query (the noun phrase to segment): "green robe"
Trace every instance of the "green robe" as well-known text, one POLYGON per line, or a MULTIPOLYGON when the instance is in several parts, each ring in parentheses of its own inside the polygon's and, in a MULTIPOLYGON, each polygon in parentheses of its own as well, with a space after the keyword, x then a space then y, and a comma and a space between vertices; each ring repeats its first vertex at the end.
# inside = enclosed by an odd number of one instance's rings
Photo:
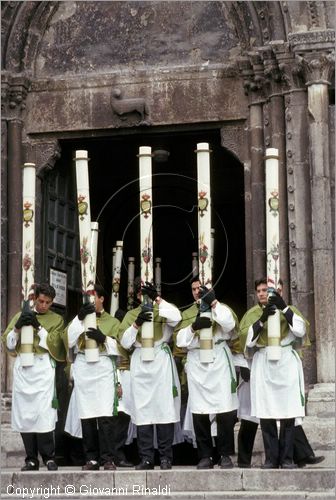
MULTIPOLYGON (((120 323, 119 321, 104 310, 101 314, 101 316, 97 318, 97 326, 103 334, 107 336, 116 339, 118 342, 118 331, 120 323)), ((84 351, 85 347, 85 333, 83 332, 79 337, 77 341, 78 351, 84 351)), ((62 336, 65 347, 67 351, 69 351, 68 332, 69 324, 64 330, 62 336)), ((118 349, 121 356, 127 357, 127 352, 118 344, 118 349)), ((106 351, 105 345, 99 345, 99 351, 101 352, 106 351)))
MULTIPOLYGON (((195 302, 192 306, 182 312, 182 319, 179 324, 175 327, 174 334, 174 341, 176 340, 176 336, 179 331, 184 328, 192 324, 195 320, 199 311, 199 310, 195 302)), ((235 321, 235 329, 237 333, 239 324, 237 316, 231 308, 225 304, 231 312, 235 321)), ((213 321, 212 325, 213 331, 215 335, 217 326, 216 327, 216 322, 213 321)))
MULTIPOLYGON (((261 306, 257 304, 246 312, 241 321, 239 327, 239 337, 242 350, 244 351, 249 328, 261 317, 263 310, 261 306)), ((309 334, 309 323, 295 306, 289 305, 290 309, 304 320, 306 325, 306 334, 304 339, 297 338, 295 347, 306 347, 310 345, 309 334)), ((280 326, 281 340, 285 338, 289 331, 289 326, 284 314, 280 310, 280 326)), ((268 346, 267 335, 268 327, 266 322, 263 326, 258 339, 258 345, 263 346, 268 346)))
MULTIPOLYGON (((166 318, 160 317, 159 314, 159 307, 155 302, 153 309, 154 338, 154 342, 162 339, 163 327, 166 322, 166 318)), ((121 340, 124 332, 132 325, 133 325, 138 315, 141 311, 141 306, 134 309, 129 311, 125 316, 122 322, 119 327, 118 335, 120 341, 121 340)), ((136 339, 141 344, 141 327, 139 327, 136 339)))
MULTIPOLYGON (((65 361, 66 355, 62 338, 64 327, 63 318, 58 314, 49 310, 44 314, 37 314, 36 317, 43 328, 48 332, 47 341, 47 345, 51 356, 57 361, 61 362, 65 361)), ((40 339, 36 329, 34 329, 33 348, 33 352, 37 354, 42 354, 48 352, 47 350, 39 346, 40 339)), ((21 312, 18 312, 12 319, 6 329, 2 337, 2 341, 6 344, 7 337, 10 331, 14 329, 15 324, 20 316, 21 312)), ((21 347, 20 336, 14 352, 12 351, 8 351, 10 355, 17 356, 17 354, 21 352, 21 347)))

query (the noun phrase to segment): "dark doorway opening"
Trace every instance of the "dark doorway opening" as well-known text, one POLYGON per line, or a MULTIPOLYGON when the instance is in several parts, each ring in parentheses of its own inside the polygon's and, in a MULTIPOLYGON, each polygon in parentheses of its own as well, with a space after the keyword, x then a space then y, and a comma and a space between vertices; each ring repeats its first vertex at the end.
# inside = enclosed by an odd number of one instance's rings
POLYGON ((120 298, 120 307, 126 308, 127 294, 127 269, 128 257, 133 256, 136 260, 136 274, 139 274, 139 205, 138 154, 140 146, 151 146, 154 153, 159 150, 168 151, 167 161, 158 161, 154 155, 152 167, 153 179, 153 211, 154 257, 162 258, 162 296, 180 307, 188 306, 191 299, 189 280, 192 268, 192 252, 197 252, 197 162, 195 150, 198 142, 208 142, 212 151, 211 158, 212 224, 215 230, 214 267, 213 279, 218 298, 232 307, 240 317, 245 312, 246 302, 244 204, 244 182, 243 167, 237 159, 220 145, 220 129, 210 130, 137 135, 120 135, 113 137, 88 138, 62 141, 62 163, 67 165, 67 169, 74 169, 72 160, 75 149, 87 149, 89 154, 90 195, 92 220, 99 220, 99 231, 97 279, 110 294, 112 278, 112 248, 117 240, 123 240, 124 246, 120 298))
MULTIPOLYGON (((198 142, 208 142, 212 151, 211 158, 212 225, 215 231, 213 279, 217 298, 232 307, 240 320, 246 309, 244 199, 244 174, 242 164, 228 151, 220 145, 220 127, 216 129, 152 132, 148 130, 141 134, 121 132, 114 136, 61 140, 62 156, 46 180, 45 227, 46 251, 44 257, 44 266, 47 278, 50 266, 67 269, 72 286, 68 291, 68 305, 64 319, 69 322, 77 313, 81 300, 79 254, 75 209, 76 199, 74 153, 77 149, 87 150, 90 159, 89 163, 91 218, 99 221, 97 280, 110 295, 112 276, 112 249, 117 240, 123 240, 124 248, 120 295, 120 307, 127 309, 127 263, 130 256, 136 258, 136 274, 139 274, 139 164, 137 155, 141 146, 151 146, 154 156, 152 165, 153 189, 154 257, 162 258, 162 294, 165 299, 174 303, 181 308, 188 306, 192 300, 189 281, 192 273, 192 252, 197 252, 197 160, 195 150, 198 142)), ((68 396, 62 400, 61 416, 56 433, 56 443, 59 462, 66 465, 79 463, 83 458, 78 447, 81 443, 65 435, 63 431, 68 396)), ((182 443, 174 449, 174 464, 194 464, 197 460, 196 450, 189 443, 182 443)), ((58 377, 59 388, 67 392, 67 385, 62 367, 62 376, 58 377)), ((135 442, 128 449, 128 458, 137 461, 135 442)), ((109 312, 109 302, 106 307, 109 312)))

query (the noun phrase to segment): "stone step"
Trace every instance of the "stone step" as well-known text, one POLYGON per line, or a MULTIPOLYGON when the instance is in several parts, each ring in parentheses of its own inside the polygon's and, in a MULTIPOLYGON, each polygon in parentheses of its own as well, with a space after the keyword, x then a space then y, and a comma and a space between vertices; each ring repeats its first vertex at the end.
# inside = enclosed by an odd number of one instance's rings
MULTIPOLYGON (((327 458, 318 466, 323 467, 335 467, 335 420, 332 418, 321 418, 314 416, 305 418, 303 426, 309 441, 316 455, 323 455, 327 458)), ((3 467, 17 467, 19 463, 23 463, 25 457, 22 440, 20 434, 11 430, 10 424, 3 424, 1 427, 1 462, 3 467)), ((254 447, 252 465, 256 466, 260 466, 264 459, 264 451, 262 438, 260 429, 258 429, 254 447)), ((237 453, 237 438, 239 427, 239 422, 235 427, 235 444, 237 453)), ((236 462, 236 456, 232 460, 236 462)))
POLYGON ((318 384, 315 384, 313 388, 309 390, 306 407, 307 415, 312 416, 316 416, 322 418, 335 417, 335 385, 331 383, 322 383, 318 384))
MULTIPOLYGON (((154 495, 146 494, 140 495, 116 494, 100 496, 96 494, 94 496, 84 495, 89 500, 105 500, 105 498, 112 498, 116 500, 144 500, 144 498, 158 498, 170 500, 334 500, 335 496, 334 492, 329 493, 323 492, 308 492, 310 491, 296 492, 287 491, 281 492, 257 492, 257 493, 246 491, 235 492, 227 491, 212 491, 210 492, 173 492, 168 495, 154 495)), ((65 497, 47 497, 53 500, 53 498, 75 500, 83 500, 83 495, 68 495, 65 497)), ((21 493, 20 495, 1 495, 2 500, 9 500, 15 498, 23 498, 21 493)), ((41 499, 46 497, 37 497, 41 499)))
POLYGON ((167 471, 162 471, 158 469, 151 471, 141 471, 127 470, 112 472, 102 471, 84 472, 77 468, 61 467, 57 472, 49 472, 44 470, 22 473, 14 469, 1 472, 1 498, 10 497, 19 498, 70 498, 75 499, 84 497, 91 499, 103 498, 107 496, 115 498, 132 498, 161 495, 170 498, 212 498, 240 498, 243 493, 245 498, 267 498, 267 494, 272 498, 291 499, 304 498, 330 498, 334 495, 335 481, 334 469, 315 469, 313 473, 310 469, 284 470, 240 469, 222 470, 217 468, 212 470, 199 470, 187 467, 177 467, 167 471))

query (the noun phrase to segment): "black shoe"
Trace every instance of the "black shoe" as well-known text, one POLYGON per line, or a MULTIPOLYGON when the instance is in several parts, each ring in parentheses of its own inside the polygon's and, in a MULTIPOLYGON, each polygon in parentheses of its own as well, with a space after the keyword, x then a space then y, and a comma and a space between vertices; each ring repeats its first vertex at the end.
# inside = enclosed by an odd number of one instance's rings
POLYGON ((273 464, 272 462, 268 461, 265 462, 265 463, 261 465, 261 469, 278 469, 278 466, 273 464))
POLYGON ((251 464, 247 464, 239 463, 237 465, 238 468, 251 468, 251 464))
POLYGON ((46 463, 47 470, 51 471, 55 471, 58 470, 58 467, 55 461, 53 460, 48 460, 46 463))
POLYGON ((226 469, 233 468, 234 466, 232 462, 230 457, 228 456, 221 456, 219 463, 220 464, 218 464, 221 469, 226 469))
POLYGON ((298 467, 297 465, 292 462, 286 461, 284 462, 280 465, 281 470, 282 469, 297 469, 298 467))
POLYGON ((88 471, 99 470, 99 463, 97 461, 91 460, 86 463, 86 464, 82 466, 82 470, 84 471, 88 471))
POLYGON ((160 469, 165 470, 172 469, 172 462, 171 464, 170 460, 166 459, 162 459, 160 465, 160 469))
POLYGON ((150 470, 154 469, 154 464, 147 460, 142 460, 136 467, 135 465, 135 470, 150 470))
POLYGON ((104 470, 116 470, 116 466, 114 462, 112 461, 108 461, 110 462, 105 462, 105 464, 103 466, 104 470))
POLYGON ((312 464, 317 464, 325 460, 325 457, 323 456, 319 456, 311 455, 302 460, 298 461, 297 464, 299 468, 305 467, 307 464, 314 465, 312 464))
POLYGON ((214 465, 213 466, 213 461, 211 457, 204 457, 206 458, 202 458, 197 465, 197 469, 213 469, 214 465))
POLYGON ((115 461, 117 462, 115 462, 118 467, 134 467, 134 464, 130 462, 125 459, 126 460, 115 461))
POLYGON ((28 471, 39 470, 39 465, 32 461, 27 461, 25 465, 21 469, 21 471, 28 471))

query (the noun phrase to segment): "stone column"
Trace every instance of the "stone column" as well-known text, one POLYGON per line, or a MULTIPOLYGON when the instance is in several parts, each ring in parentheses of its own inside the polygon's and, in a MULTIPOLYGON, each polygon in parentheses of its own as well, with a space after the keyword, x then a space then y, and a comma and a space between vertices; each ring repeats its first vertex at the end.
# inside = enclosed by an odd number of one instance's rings
POLYGON ((310 180, 308 142, 307 105, 307 93, 297 64, 294 57, 290 52, 287 44, 280 44, 273 47, 277 57, 285 88, 284 92, 285 100, 287 193, 288 207, 287 213, 288 221, 289 257, 289 271, 290 285, 289 302, 298 307, 301 312, 310 322, 310 336, 312 343, 312 347, 305 350, 303 360, 305 377, 307 384, 316 382, 315 324, 314 319, 314 296, 312 263, 311 214, 310 180))
POLYGON ((317 381, 323 383, 331 383, 335 381, 335 346, 334 342, 336 329, 335 318, 335 293, 334 252, 332 239, 331 214, 330 171, 329 156, 329 121, 328 110, 329 106, 328 89, 334 63, 333 54, 326 54, 312 53, 299 58, 303 68, 308 89, 309 137, 310 141, 309 145, 311 168, 312 235, 314 274, 316 335, 317 363, 317 381))
POLYGON ((268 117, 264 116, 265 132, 265 148, 277 148, 279 152, 279 188, 280 210, 279 209, 280 229, 279 253, 280 255, 280 269, 281 277, 284 283, 283 290, 283 296, 286 302, 289 300, 289 256, 288 225, 287 202, 287 182, 286 159, 285 120, 285 109, 281 74, 271 46, 270 45, 261 49, 263 55, 265 71, 265 75, 268 79, 269 85, 269 92, 267 97, 268 105, 268 117))
MULTIPOLYGON (((1 307, 2 311, 7 311, 7 261, 8 247, 7 232, 8 228, 7 179, 7 162, 8 158, 7 143, 8 132, 7 127, 7 121, 5 118, 7 110, 7 102, 9 85, 6 76, 5 72, 2 73, 1 90, 1 112, 2 116, 1 123, 1 203, 1 292, 1 307)), ((3 368, 1 371, 1 391, 2 393, 6 392, 6 354, 4 349, 2 349, 1 356, 1 365, 3 368)), ((3 332, 6 326, 6 314, 1 314, 1 332, 3 332)))
MULTIPOLYGON (((16 75, 12 76, 7 74, 6 77, 8 85, 8 90, 5 105, 5 117, 7 120, 7 308, 5 321, 6 325, 13 315, 19 310, 21 303, 21 273, 22 261, 21 256, 22 248, 22 165, 23 161, 22 148, 23 113, 25 109, 25 99, 28 91, 29 83, 27 79, 21 75, 16 75)), ((6 363, 6 374, 5 391, 11 391, 12 383, 12 366, 13 358, 7 356, 6 363)))
POLYGON ((265 227, 265 190, 264 181, 265 177, 264 166, 264 158, 263 107, 265 99, 262 93, 262 88, 264 81, 264 77, 263 73, 264 69, 261 57, 258 53, 251 53, 249 58, 242 58, 240 61, 240 68, 244 83, 245 90, 250 99, 249 110, 249 136, 250 158, 251 214, 250 229, 251 233, 253 278, 251 281, 252 288, 248 291, 249 295, 248 299, 248 303, 254 303, 254 280, 265 275, 266 270, 265 227))

